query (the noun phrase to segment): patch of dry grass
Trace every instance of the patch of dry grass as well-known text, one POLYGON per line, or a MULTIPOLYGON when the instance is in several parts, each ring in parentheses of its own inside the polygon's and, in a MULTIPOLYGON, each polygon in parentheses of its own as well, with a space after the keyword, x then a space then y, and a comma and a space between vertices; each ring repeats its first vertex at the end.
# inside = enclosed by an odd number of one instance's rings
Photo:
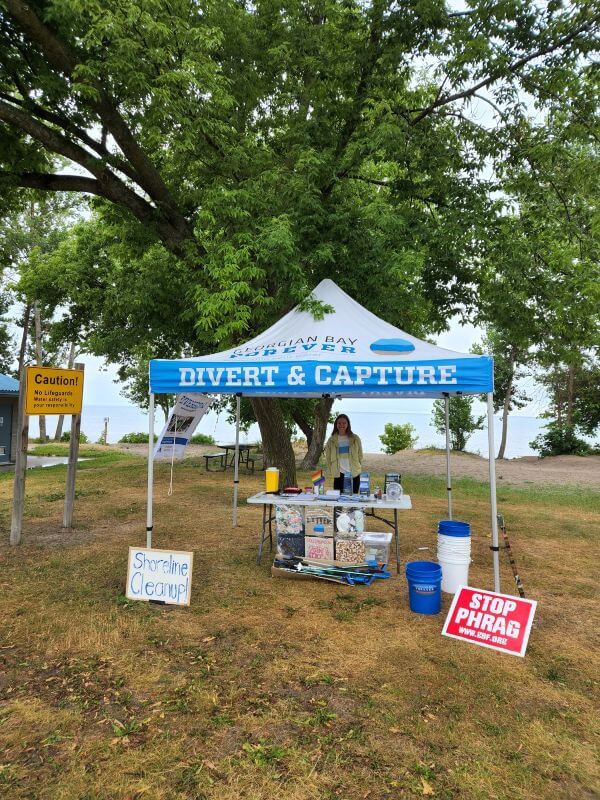
MULTIPOLYGON (((174 495, 167 497, 168 465, 156 467, 155 547, 195 550, 192 604, 187 610, 130 602, 123 598, 128 545, 145 542, 145 467, 142 460, 125 454, 112 463, 90 462, 79 472, 74 531, 60 529, 64 468, 29 473, 25 542, 19 549, 0 543, 2 601, 0 632, 0 796, 69 800, 228 800, 284 797, 293 800, 382 800, 386 798, 593 798, 600 790, 597 754, 597 588, 595 540, 600 514, 591 492, 575 495, 555 490, 551 502, 505 487, 501 504, 527 592, 540 602, 527 656, 523 661, 439 636, 444 616, 424 617, 409 612, 403 575, 367 588, 271 579, 267 557, 259 567, 255 562, 261 510, 244 505, 244 498, 261 488, 263 476, 242 476, 239 527, 231 529, 231 475, 207 473, 189 461, 177 468, 174 495)), ((445 503, 440 480, 404 480, 415 509, 400 516, 402 561, 422 546, 435 547, 435 521, 444 516, 445 503)), ((471 584, 489 588, 491 580, 486 492, 482 485, 458 481, 454 492, 457 515, 472 522, 474 534, 471 584)), ((502 586, 509 594, 514 584, 507 563, 502 564, 502 586)), ((8 503, 12 483, 0 479, 0 497, 8 503)))

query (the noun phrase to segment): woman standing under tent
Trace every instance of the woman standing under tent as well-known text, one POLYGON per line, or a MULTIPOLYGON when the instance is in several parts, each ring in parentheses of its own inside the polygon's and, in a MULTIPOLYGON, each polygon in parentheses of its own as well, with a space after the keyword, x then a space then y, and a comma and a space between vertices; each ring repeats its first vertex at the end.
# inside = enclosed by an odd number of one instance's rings
POLYGON ((361 440, 351 429, 350 421, 347 415, 341 414, 335 419, 333 432, 325 446, 325 458, 328 475, 334 479, 334 489, 338 489, 343 492, 344 473, 352 474, 352 493, 358 493, 359 489, 360 472, 362 467, 363 453, 361 440))

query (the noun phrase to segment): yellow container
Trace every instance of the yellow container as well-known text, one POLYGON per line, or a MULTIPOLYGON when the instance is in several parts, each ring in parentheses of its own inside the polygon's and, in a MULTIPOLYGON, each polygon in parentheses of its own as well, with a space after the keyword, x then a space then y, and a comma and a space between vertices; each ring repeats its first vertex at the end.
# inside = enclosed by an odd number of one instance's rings
POLYGON ((267 493, 273 493, 279 491, 279 469, 275 467, 270 467, 265 470, 265 487, 267 493))

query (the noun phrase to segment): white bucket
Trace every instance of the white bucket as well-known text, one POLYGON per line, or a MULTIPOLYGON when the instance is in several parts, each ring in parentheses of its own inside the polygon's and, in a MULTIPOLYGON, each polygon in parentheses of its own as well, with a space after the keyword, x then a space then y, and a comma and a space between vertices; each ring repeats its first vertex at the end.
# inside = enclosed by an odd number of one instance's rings
POLYGON ((455 558, 462 561, 469 558, 471 554, 471 548, 455 548, 450 545, 440 544, 438 542, 438 547, 437 549, 438 553, 443 553, 453 559, 455 558))
POLYGON ((456 540, 452 541, 447 541, 447 537, 439 537, 438 540, 438 548, 437 546, 438 557, 442 556, 457 557, 462 558, 469 557, 471 552, 471 543, 469 539, 460 543, 456 543, 456 540))
POLYGON ((456 558, 450 559, 450 556, 446 559, 438 557, 438 561, 442 569, 442 579, 441 588, 443 592, 453 594, 457 591, 458 587, 462 585, 468 586, 468 580, 470 557, 462 560, 456 558))
POLYGON ((459 561, 457 562, 469 561, 471 554, 467 552, 468 553, 458 553, 438 548, 437 553, 438 559, 446 559, 452 561, 459 561))
POLYGON ((461 551, 441 546, 438 546, 437 550, 438 554, 443 554, 448 556, 452 558, 456 557, 461 560, 469 557, 472 551, 466 550, 461 551))
POLYGON ((441 545, 454 549, 461 550, 470 550, 471 546, 471 537, 463 537, 461 538, 438 535, 438 546, 441 545))

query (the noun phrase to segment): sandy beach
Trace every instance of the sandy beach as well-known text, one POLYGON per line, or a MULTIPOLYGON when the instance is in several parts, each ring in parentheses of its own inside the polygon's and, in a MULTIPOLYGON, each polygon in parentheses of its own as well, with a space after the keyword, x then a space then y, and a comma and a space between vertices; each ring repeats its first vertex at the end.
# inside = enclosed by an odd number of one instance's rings
MULTIPOLYGON (((565 456, 540 458, 529 456, 513 459, 496 460, 497 482, 512 485, 533 484, 589 486, 600 487, 600 456, 565 456)), ((404 475, 445 475, 446 461, 445 451, 421 450, 405 450, 393 455, 377 454, 365 454, 364 470, 375 473, 384 473, 388 471, 397 471, 404 475)), ((452 452, 451 467, 453 477, 467 477, 479 480, 488 480, 488 460, 478 455, 452 452)), ((218 450, 216 446, 190 445, 185 453, 187 459, 218 450)), ((147 445, 116 444, 111 446, 146 456, 147 445)), ((303 455, 302 451, 297 451, 299 465, 303 455)))

